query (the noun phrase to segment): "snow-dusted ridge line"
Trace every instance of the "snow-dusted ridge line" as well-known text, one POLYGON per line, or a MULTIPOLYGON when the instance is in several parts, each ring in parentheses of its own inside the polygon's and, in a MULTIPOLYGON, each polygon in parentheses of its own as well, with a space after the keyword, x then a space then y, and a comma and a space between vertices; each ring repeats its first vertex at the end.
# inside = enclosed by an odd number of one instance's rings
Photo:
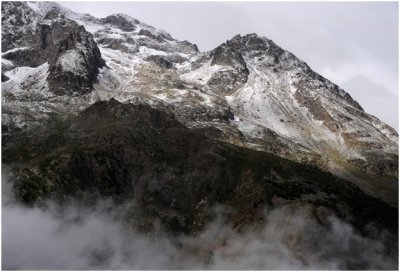
MULTIPOLYGON (((271 140, 265 131, 271 131, 277 134, 280 141, 295 148, 306 149, 308 153, 330 157, 329 152, 340 154, 341 159, 358 159, 369 161, 368 152, 378 152, 398 155, 398 135, 388 126, 373 116, 366 114, 348 94, 333 83, 313 71, 306 63, 268 39, 253 33, 245 36, 238 35, 210 52, 199 52, 195 46, 185 41, 178 41, 165 32, 124 14, 115 14, 99 19, 86 14, 78 14, 53 2, 28 2, 27 6, 42 17, 50 10, 56 10, 84 27, 88 32, 92 33, 107 67, 101 68, 90 95, 73 97, 76 107, 67 101, 66 97, 54 95, 48 88, 44 68, 38 72, 29 67, 13 67, 13 61, 2 58, 2 64, 11 67, 4 75, 9 77, 2 89, 3 96, 8 93, 19 93, 14 102, 9 99, 5 101, 17 109, 23 104, 19 101, 25 93, 34 94, 40 109, 46 108, 49 99, 54 107, 75 113, 97 101, 113 98, 125 103, 145 103, 176 114, 179 121, 190 127, 206 127, 211 123, 230 137, 224 138, 235 143, 242 141, 244 145, 270 150, 261 142, 271 140), (227 94, 219 91, 218 86, 232 86, 232 93, 227 94), (25 74, 33 75, 45 86, 43 90, 25 74), (119 19, 128 21, 133 25, 127 29, 119 24, 119 19), (239 76, 247 79, 243 82, 236 82, 239 76), (240 69, 244 61, 247 72, 240 69), (27 86, 38 86, 32 92, 27 86), (231 135, 233 130, 238 135, 231 135)), ((82 73, 83 58, 72 50, 68 50, 58 58, 57 63, 63 70, 77 75, 82 73)), ((2 57, 7 54, 28 49, 27 47, 16 47, 2 53, 2 57)), ((284 151, 277 155, 285 156, 284 151)), ((29 121, 23 124, 29 127, 29 121)))

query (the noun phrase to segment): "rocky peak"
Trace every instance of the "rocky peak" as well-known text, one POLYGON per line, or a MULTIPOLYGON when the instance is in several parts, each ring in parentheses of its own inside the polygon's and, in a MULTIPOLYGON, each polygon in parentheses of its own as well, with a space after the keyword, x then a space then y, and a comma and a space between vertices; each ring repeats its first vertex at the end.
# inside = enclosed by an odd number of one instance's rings
POLYGON ((59 95, 78 93, 87 93, 92 89, 92 85, 96 80, 99 69, 105 65, 104 61, 101 57, 100 51, 94 41, 92 34, 86 31, 85 28, 57 13, 51 10, 45 17, 43 24, 39 24, 37 37, 40 48, 44 51, 43 54, 49 57, 47 60, 50 64, 50 73, 48 78, 50 90, 59 95), (46 24, 46 18, 51 18, 51 25, 46 24))
MULTIPOLYGON (((38 76, 46 75, 49 89, 61 101, 64 97, 84 100, 84 96, 74 95, 89 93, 95 81, 100 67, 104 65, 97 43, 108 65, 95 87, 100 99, 116 98, 134 103, 147 103, 173 113, 188 125, 203 128, 215 126, 226 141, 254 146, 271 150, 271 139, 265 131, 275 132, 278 141, 294 147, 290 150, 285 146, 279 154, 274 146, 274 152, 292 160, 300 157, 281 154, 287 153, 293 155, 300 146, 311 153, 314 162, 314 153, 320 151, 321 141, 329 142, 330 148, 339 148, 345 157, 362 157, 364 151, 370 148, 374 142, 379 142, 380 148, 386 144, 392 153, 393 143, 388 143, 383 134, 397 135, 377 120, 365 113, 359 104, 346 92, 314 71, 305 63, 267 38, 255 34, 237 35, 209 52, 200 53, 195 45, 185 41, 177 41, 166 32, 148 25, 124 14, 114 14, 100 20, 89 15, 76 14, 52 4, 35 3, 31 12, 27 5, 20 5, 27 21, 31 22, 32 38, 28 43, 24 38, 23 46, 10 36, 2 36, 15 44, 9 48, 26 47, 3 54, 6 63, 34 67, 47 62, 49 66, 38 69, 38 76), (86 30, 87 28, 95 35, 95 39, 86 30), (347 147, 343 142, 351 143, 347 147)), ((9 91, 14 88, 13 75, 16 70, 2 74, 2 80, 8 80, 9 91)), ((33 78, 28 84, 24 82, 23 90, 30 89, 33 78)), ((48 100, 42 100, 44 106, 48 100)), ((12 22, 4 21, 12 26, 12 22)), ((65 106, 63 101, 59 104, 65 106)))
POLYGON ((42 18, 45 20, 52 20, 56 19, 60 17, 64 19, 65 19, 65 16, 57 11, 56 9, 52 9, 42 18))
POLYGON ((140 23, 139 21, 124 14, 114 14, 101 19, 102 23, 111 25, 120 29, 124 31, 129 32, 133 31, 136 29, 136 25, 140 23))
POLYGON ((199 53, 197 47, 189 42, 175 40, 168 33, 122 14, 115 14, 99 20, 89 15, 74 14, 49 2, 27 3, 6 3, 2 4, 2 43, 6 44, 1 62, 11 66, 2 76, 2 115, 4 162, 16 165, 18 196, 28 203, 49 197, 97 191, 108 198, 134 201, 134 206, 142 210, 145 220, 153 216, 171 231, 193 232, 205 225, 209 207, 217 203, 233 205, 234 213, 229 221, 238 226, 261 222, 264 205, 309 204, 330 209, 362 228, 373 218, 388 225, 396 233, 398 223, 387 218, 396 218, 396 210, 383 203, 397 206, 398 138, 395 131, 364 111, 345 91, 315 72, 305 63, 267 38, 252 34, 236 36, 209 52, 199 53), (329 171, 348 180, 339 179, 325 172, 329 171), (383 202, 368 196, 380 197, 383 202))
MULTIPOLYGON (((231 39, 225 43, 232 48, 234 48, 238 51, 245 55, 249 56, 254 57, 265 55, 271 56, 275 58, 278 58, 286 51, 277 45, 271 40, 253 33, 244 36, 238 35, 235 36, 231 39)), ((274 60, 278 63, 278 59, 274 60)))
MULTIPOLYGON (((90 33, 86 31, 84 27, 60 13, 55 9, 51 9, 41 20, 36 21, 35 27, 32 31, 32 37, 28 40, 30 45, 22 50, 13 50, 3 55, 3 58, 11 61, 15 64, 21 66, 36 67, 45 63, 49 63, 49 75, 47 79, 50 91, 58 95, 77 93, 86 93, 90 91, 93 84, 96 80, 99 69, 106 64, 102 59, 100 52, 90 33)), ((11 46, 17 46, 14 42, 12 35, 8 41, 6 35, 5 42, 11 46)))
POLYGON ((240 34, 235 36, 223 44, 236 51, 240 53, 243 57, 246 57, 250 60, 257 59, 257 61, 270 66, 274 66, 282 70, 289 70, 295 68, 300 69, 307 73, 311 71, 307 64, 299 59, 293 54, 283 49, 279 46, 273 41, 265 37, 262 37, 254 33, 253 33, 242 36, 240 34))
POLYGON ((239 49, 236 44, 228 41, 210 52, 211 66, 217 65, 230 67, 229 69, 221 71, 214 73, 207 83, 214 92, 218 94, 228 95, 232 93, 245 83, 246 83, 249 72, 245 61, 239 49))
POLYGON ((248 51, 250 50, 265 51, 269 48, 269 45, 266 38, 261 37, 254 33, 252 33, 244 36, 238 35, 234 36, 231 40, 227 41, 227 44, 236 48, 241 51, 245 50, 248 51))
POLYGON ((87 35, 83 26, 80 26, 75 22, 67 18, 55 10, 50 10, 38 24, 36 32, 36 46, 43 50, 48 51, 45 53, 49 58, 45 59, 51 64, 57 60, 58 56, 68 50, 77 48, 79 42, 86 46, 89 40, 82 37, 87 35))
MULTIPOLYGON (((92 19, 89 20, 91 24, 97 25, 94 34, 97 43, 108 48, 109 48, 127 53, 138 54, 145 58, 151 55, 154 55, 154 50, 161 51, 168 54, 173 54, 177 53, 186 54, 195 54, 199 52, 197 46, 187 41, 179 41, 173 38, 170 34, 165 31, 146 24, 125 14, 114 14, 98 20, 92 19)), ((81 19, 84 21, 87 19, 81 19)))
POLYGON ((211 65, 216 65, 216 64, 220 65, 237 66, 241 66, 243 69, 246 65, 246 64, 239 50, 234 46, 231 45, 235 45, 229 42, 225 42, 227 43, 222 44, 212 51, 212 60, 211 65))
MULTIPOLYGON (((363 109, 349 94, 339 87, 314 71, 303 61, 299 59, 293 54, 283 49, 271 40, 264 37, 261 37, 254 33, 243 36, 237 35, 225 43, 231 48, 233 48, 241 54, 249 59, 255 59, 262 60, 260 63, 273 67, 275 71, 280 71, 297 70, 307 77, 306 82, 311 80, 316 84, 322 84, 326 86, 332 94, 346 102, 357 109, 363 111, 363 109)), ((314 88, 310 84, 309 88, 314 88)))

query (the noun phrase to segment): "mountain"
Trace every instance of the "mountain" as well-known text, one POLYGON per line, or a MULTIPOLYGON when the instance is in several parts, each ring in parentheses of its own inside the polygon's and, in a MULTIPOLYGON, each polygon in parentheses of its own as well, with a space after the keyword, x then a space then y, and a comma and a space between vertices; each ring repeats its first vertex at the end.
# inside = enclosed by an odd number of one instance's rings
POLYGON ((65 200, 69 195, 82 198, 110 197, 118 204, 130 199, 139 211, 140 228, 147 231, 152 229, 153 220, 159 219, 167 230, 173 233, 191 233, 200 231, 212 216, 209 211, 213 205, 222 204, 235 208, 228 221, 238 229, 261 224, 265 207, 309 207, 320 223, 333 214, 350 223, 361 233, 365 234, 370 222, 392 233, 389 240, 397 241, 398 181, 398 134, 394 129, 368 113, 344 90, 312 70, 306 63, 268 39, 255 34, 237 35, 209 52, 200 52, 195 44, 174 39, 170 34, 124 14, 115 14, 102 18, 73 12, 54 2, 2 2, 2 144, 3 164, 12 166, 15 194, 20 201, 31 205, 47 199, 65 200))

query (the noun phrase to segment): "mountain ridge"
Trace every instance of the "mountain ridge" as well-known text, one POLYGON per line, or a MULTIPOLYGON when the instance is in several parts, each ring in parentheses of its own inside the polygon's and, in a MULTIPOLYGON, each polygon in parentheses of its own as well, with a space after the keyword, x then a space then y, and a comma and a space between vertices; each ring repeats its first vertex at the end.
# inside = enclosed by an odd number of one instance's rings
MULTIPOLYGON (((92 34, 102 56, 96 60, 100 69, 99 77, 88 69, 89 79, 85 96, 73 95, 74 105, 64 105, 70 97, 57 95, 52 98, 64 114, 72 114, 97 100, 115 98, 123 102, 146 103, 175 114, 187 126, 207 131, 216 129, 221 140, 269 152, 297 161, 319 165, 324 169, 329 169, 330 161, 343 168, 354 167, 366 169, 369 174, 381 176, 396 177, 398 172, 391 154, 397 154, 397 132, 374 117, 365 113, 361 106, 346 92, 314 71, 305 63, 267 38, 260 37, 256 34, 237 35, 209 52, 199 52, 197 46, 185 41, 177 41, 166 32, 147 25, 127 15, 116 14, 100 19, 72 12, 55 3, 48 2, 44 3, 26 3, 26 7, 41 15, 34 18, 32 28, 50 12, 61 13, 87 28, 92 34), (373 161, 377 154, 388 163, 380 164, 373 161), (100 68, 103 58, 108 66, 104 69, 100 68), (161 79, 152 75, 153 71, 161 75, 161 79), (109 92, 110 84, 114 84, 114 92, 109 92)), ((25 118, 20 115, 6 114, 12 124, 25 118)), ((26 51, 20 50, 15 53, 2 53, 2 62, 13 61, 8 55, 26 51)), ((84 80, 73 87, 80 93, 79 86, 88 80, 84 80)), ((44 114, 35 110, 34 119, 44 114)), ((2 75, 9 78, 11 73, 2 71, 2 75)), ((38 107, 46 107, 42 101, 38 107)), ((63 81, 46 80, 50 83, 63 81)), ((7 113, 7 102, 3 104, 7 113)), ((12 103, 14 113, 16 105, 12 103)), ((29 127, 29 122, 22 122, 29 127)), ((84 71, 89 68, 78 68, 84 71)))
MULTIPOLYGON (((113 98, 125 103, 144 103, 176 115, 178 120, 188 127, 201 131, 210 137, 238 145, 268 152, 299 162, 315 165, 325 170, 340 169, 339 174, 354 168, 387 181, 397 178, 398 135, 396 131, 365 111, 347 92, 314 71, 303 61, 265 37, 261 37, 254 33, 235 36, 209 52, 200 52, 195 44, 185 41, 177 41, 165 31, 159 30, 125 14, 115 14, 99 19, 87 14, 76 13, 53 2, 22 2, 17 4, 5 3, 2 12, 13 10, 9 5, 17 5, 22 16, 28 24, 24 33, 34 32, 33 39, 45 39, 33 30, 59 19, 56 14, 63 14, 66 20, 72 20, 83 26, 84 34, 94 41, 82 46, 82 52, 94 52, 96 65, 82 66, 78 48, 69 48, 68 43, 76 43, 75 39, 62 41, 65 53, 56 55, 53 61, 39 55, 40 66, 18 63, 19 59, 29 58, 30 47, 19 47, 23 41, 10 39, 7 35, 2 41, 16 44, 2 54, 2 78, 7 79, 3 83, 3 125, 11 134, 13 130, 31 129, 57 117, 74 115, 95 101, 113 98), (56 90, 71 80, 64 69, 89 74, 68 87, 70 93, 65 94, 56 90), (77 60, 70 62, 56 73, 52 62, 63 63, 62 58, 71 59, 72 55, 77 60), (30 94, 24 91, 27 85, 31 88, 30 94), (15 78, 26 74, 28 78, 15 78)), ((4 32, 18 28, 19 23, 8 20, 3 16, 4 32)), ((65 34, 74 35, 72 30, 66 30, 65 34)))
POLYGON ((306 63, 267 38, 255 34, 237 35, 210 51, 200 52, 195 44, 177 40, 168 33, 126 15, 115 14, 101 18, 73 12, 54 2, 2 2, 2 143, 3 185, 6 239, 3 267, 12 269, 119 268, 225 268, 245 267, 266 268, 398 269, 398 135, 395 130, 367 112, 344 90, 312 70, 306 63), (168 265, 150 263, 143 253, 149 247, 158 249, 149 255, 154 259, 166 257, 168 265), (30 257, 38 241, 45 246, 55 238, 56 246, 30 257), (68 242, 77 231, 89 236, 90 244, 79 236, 75 246, 68 242), (15 252, 24 252, 23 262, 14 258, 15 252), (159 254, 159 240, 169 241, 159 254), (234 262, 238 257, 246 264, 237 267, 234 262), (74 251, 71 257, 59 262, 69 251, 74 251), (97 231, 98 225, 108 226, 102 231, 97 231), (23 233, 36 236, 33 241, 23 233), (260 262, 254 261, 253 256, 260 256, 260 262), (45 232, 37 236, 36 228, 45 232))

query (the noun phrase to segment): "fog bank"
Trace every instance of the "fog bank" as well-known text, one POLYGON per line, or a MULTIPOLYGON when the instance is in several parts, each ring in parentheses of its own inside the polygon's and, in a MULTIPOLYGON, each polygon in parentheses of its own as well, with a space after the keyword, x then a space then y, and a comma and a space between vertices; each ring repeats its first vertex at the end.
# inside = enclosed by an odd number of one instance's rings
POLYGON ((44 205, 31 207, 22 206, 13 199, 9 185, 5 184, 3 178, 2 237, 2 269, 33 270, 77 270, 96 269, 100 270, 187 269, 231 269, 236 270, 261 269, 268 270, 283 269, 287 270, 308 269, 397 269, 397 258, 385 255, 383 243, 375 239, 363 237, 356 233, 350 225, 331 215, 323 226, 315 217, 307 206, 289 206, 278 209, 266 211, 265 224, 257 228, 250 228, 240 233, 234 231, 226 221, 226 214, 230 211, 222 206, 215 207, 216 217, 198 236, 170 236, 161 230, 151 234, 140 233, 132 227, 132 221, 126 218, 127 210, 133 209, 129 204, 114 206, 111 201, 101 200, 92 208, 83 206, 72 200, 61 207, 50 201, 44 205))

